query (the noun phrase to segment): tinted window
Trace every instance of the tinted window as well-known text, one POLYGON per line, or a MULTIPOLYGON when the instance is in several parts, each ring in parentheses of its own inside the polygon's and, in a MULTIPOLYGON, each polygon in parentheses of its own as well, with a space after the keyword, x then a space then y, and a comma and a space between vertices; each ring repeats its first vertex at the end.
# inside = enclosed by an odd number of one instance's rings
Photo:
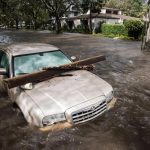
POLYGON ((1 68, 6 68, 7 70, 8 66, 8 62, 7 55, 4 53, 2 53, 0 65, 1 68))
POLYGON ((0 51, 0 63, 2 58, 3 53, 4 52, 0 51))
POLYGON ((8 60, 7 56, 4 52, 0 51, 0 68, 4 68, 8 69, 8 60))

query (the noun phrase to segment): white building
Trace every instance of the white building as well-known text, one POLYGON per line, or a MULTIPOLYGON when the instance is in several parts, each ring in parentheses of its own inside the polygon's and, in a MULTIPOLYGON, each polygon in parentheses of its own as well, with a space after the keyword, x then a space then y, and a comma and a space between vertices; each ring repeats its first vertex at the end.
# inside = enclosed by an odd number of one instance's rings
POLYGON ((124 20, 136 19, 138 18, 123 15, 121 10, 117 9, 104 7, 101 9, 101 13, 97 14, 99 13, 92 13, 91 15, 89 10, 86 14, 80 14, 77 9, 74 8, 76 7, 71 7, 69 11, 68 12, 68 16, 62 18, 62 27, 65 24, 69 25, 69 28, 73 28, 73 29, 80 25, 82 25, 84 21, 84 24, 88 24, 86 25, 89 26, 90 19, 91 17, 92 21, 93 29, 94 29, 98 26, 100 22, 104 22, 110 24, 119 24, 123 23, 124 20))

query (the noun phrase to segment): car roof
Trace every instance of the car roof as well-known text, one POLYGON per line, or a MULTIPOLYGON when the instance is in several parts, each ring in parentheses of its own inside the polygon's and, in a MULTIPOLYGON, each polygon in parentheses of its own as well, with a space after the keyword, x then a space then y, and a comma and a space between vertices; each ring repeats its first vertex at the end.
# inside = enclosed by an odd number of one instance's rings
POLYGON ((17 44, 12 44, 4 47, 4 51, 8 53, 13 56, 22 55, 36 53, 41 52, 45 52, 59 50, 58 48, 54 46, 49 44, 39 43, 15 43, 17 44))

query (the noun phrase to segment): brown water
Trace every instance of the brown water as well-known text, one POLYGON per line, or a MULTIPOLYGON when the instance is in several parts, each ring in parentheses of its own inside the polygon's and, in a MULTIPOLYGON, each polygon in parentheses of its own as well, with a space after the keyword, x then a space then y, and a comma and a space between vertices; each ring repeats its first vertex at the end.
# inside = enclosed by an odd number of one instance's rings
POLYGON ((0 36, 5 35, 7 42, 8 38, 10 42, 40 42, 53 44, 64 50, 70 56, 74 55, 80 58, 85 58, 101 54, 105 54, 107 57, 107 61, 98 63, 96 65, 95 73, 102 78, 111 84, 114 88, 117 101, 115 108, 95 120, 83 125, 61 131, 48 133, 43 133, 29 126, 21 115, 18 115, 13 109, 12 105, 7 96, 0 94, 0 149, 5 150, 19 149, 28 150, 101 150, 150 150, 150 54, 146 53, 145 54, 140 51, 140 42, 136 41, 126 41, 103 38, 99 38, 86 35, 72 34, 55 35, 47 32, 8 32, 0 32, 0 36))

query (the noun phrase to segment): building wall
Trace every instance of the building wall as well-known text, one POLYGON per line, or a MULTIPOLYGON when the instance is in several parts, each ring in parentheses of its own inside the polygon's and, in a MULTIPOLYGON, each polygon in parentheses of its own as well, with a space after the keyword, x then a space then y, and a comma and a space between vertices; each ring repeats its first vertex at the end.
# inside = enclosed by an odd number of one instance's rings
POLYGON ((109 24, 116 24, 120 23, 120 19, 110 19, 98 18, 94 18, 92 22, 96 25, 95 26, 100 22, 105 22, 109 24))
POLYGON ((101 9, 101 13, 104 14, 106 14, 106 9, 101 9))
POLYGON ((81 23, 80 19, 76 19, 75 21, 74 19, 74 27, 76 27, 80 25, 81 25, 81 23))
POLYGON ((102 8, 101 11, 102 14, 106 14, 109 9, 110 14, 122 15, 122 11, 120 10, 108 8, 102 8), (115 12, 116 12, 116 13, 115 14, 115 12))
POLYGON ((120 11, 119 10, 118 15, 122 15, 122 11, 120 11))

